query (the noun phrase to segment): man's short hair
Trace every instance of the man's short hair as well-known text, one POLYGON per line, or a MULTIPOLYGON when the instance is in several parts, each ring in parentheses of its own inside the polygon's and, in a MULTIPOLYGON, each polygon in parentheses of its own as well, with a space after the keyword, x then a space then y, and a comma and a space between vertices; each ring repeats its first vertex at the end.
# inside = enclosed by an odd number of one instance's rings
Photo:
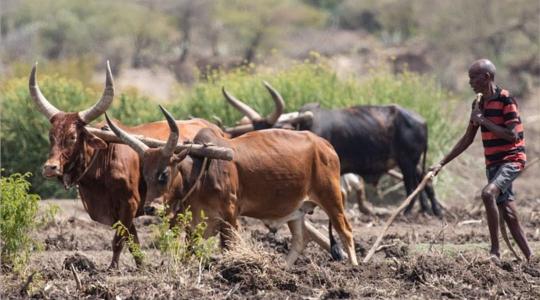
POLYGON ((494 80, 496 73, 496 68, 495 66, 490 60, 486 59, 480 59, 472 63, 470 69, 480 70, 478 71, 487 72, 494 80))

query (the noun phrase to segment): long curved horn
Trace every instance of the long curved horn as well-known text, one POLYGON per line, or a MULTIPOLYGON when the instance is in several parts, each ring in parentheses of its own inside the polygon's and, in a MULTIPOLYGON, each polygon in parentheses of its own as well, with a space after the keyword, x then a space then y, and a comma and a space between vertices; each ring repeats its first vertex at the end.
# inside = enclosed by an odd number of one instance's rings
POLYGON ((162 153, 166 156, 172 156, 176 147, 179 137, 179 130, 176 124, 174 117, 165 109, 160 105, 159 106, 166 119, 170 129, 170 132, 169 137, 166 144, 162 150, 162 153))
POLYGON ((106 72, 106 82, 104 91, 101 98, 98 102, 88 109, 80 112, 79 113, 80 118, 87 124, 91 122, 105 112, 108 108, 112 102, 114 97, 114 86, 113 82, 112 73, 110 67, 109 61, 107 61, 106 72))
POLYGON ((36 75, 37 61, 31 71, 29 79, 29 91, 32 99, 37 106, 38 110, 43 114, 50 120, 53 116, 61 111, 51 104, 44 96, 41 92, 37 83, 36 75))
POLYGON ((276 123, 276 122, 284 111, 285 105, 284 101, 282 97, 268 82, 264 81, 263 82, 264 84, 267 89, 271 95, 273 100, 275 104, 275 109, 272 113, 268 115, 266 120, 267 122, 268 123, 272 125, 276 123))
POLYGON ((222 92, 226 100, 234 107, 239 111, 249 118, 251 121, 256 120, 262 119, 262 117, 253 109, 246 104, 236 98, 228 93, 225 88, 226 87, 222 87, 222 92))
POLYGON ((105 117, 107 122, 109 126, 115 134, 117 136, 128 145, 138 153, 138 155, 142 157, 144 153, 149 147, 139 140, 133 137, 128 133, 119 128, 115 125, 112 122, 109 118, 107 114, 108 113, 105 113, 105 117))

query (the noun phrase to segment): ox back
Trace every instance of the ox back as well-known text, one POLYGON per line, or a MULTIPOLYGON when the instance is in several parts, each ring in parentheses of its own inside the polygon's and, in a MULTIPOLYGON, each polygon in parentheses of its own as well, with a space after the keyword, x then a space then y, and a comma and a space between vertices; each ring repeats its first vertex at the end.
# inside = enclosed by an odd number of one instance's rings
MULTIPOLYGON (((298 124, 298 129, 311 131, 329 141, 334 147, 340 159, 342 174, 349 173, 355 173, 363 177, 367 182, 376 184, 381 176, 387 171, 397 166, 401 169, 407 194, 411 193, 417 185, 423 175, 425 164, 425 154, 427 150, 428 134, 426 123, 420 116, 397 105, 381 106, 356 106, 344 109, 329 110, 323 109, 315 104, 307 104, 298 111, 301 112, 311 111, 314 115, 311 122, 298 124), (418 167, 422 154, 424 154, 424 161, 422 169, 418 167)), ((430 199, 433 213, 440 216, 440 209, 431 184, 424 190, 430 199)), ((421 204, 424 211, 428 209, 425 197, 421 194, 421 204)), ((410 212, 414 204, 414 200, 406 209, 406 213, 410 212)))

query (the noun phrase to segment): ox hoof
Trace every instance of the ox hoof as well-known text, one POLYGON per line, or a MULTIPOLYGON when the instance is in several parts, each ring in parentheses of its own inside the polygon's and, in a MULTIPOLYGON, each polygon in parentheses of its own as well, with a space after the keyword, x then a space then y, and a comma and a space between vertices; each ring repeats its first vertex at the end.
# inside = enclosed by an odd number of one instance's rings
POLYGON ((332 244, 330 252, 333 260, 337 261, 341 261, 343 260, 345 256, 343 251, 340 246, 337 243, 333 245, 332 244))
POLYGON ((268 229, 271 234, 275 235, 277 233, 278 229, 277 227, 271 226, 267 224, 265 224, 266 228, 268 229))
POLYGON ((434 215, 440 218, 443 218, 443 214, 441 209, 438 207, 433 207, 432 210, 434 215))
POLYGON ((114 262, 111 262, 107 269, 109 271, 114 270, 118 270, 118 262, 112 261, 114 262))
POLYGON ((403 215, 407 216, 407 217, 411 215, 412 211, 412 208, 407 208, 403 211, 403 215))

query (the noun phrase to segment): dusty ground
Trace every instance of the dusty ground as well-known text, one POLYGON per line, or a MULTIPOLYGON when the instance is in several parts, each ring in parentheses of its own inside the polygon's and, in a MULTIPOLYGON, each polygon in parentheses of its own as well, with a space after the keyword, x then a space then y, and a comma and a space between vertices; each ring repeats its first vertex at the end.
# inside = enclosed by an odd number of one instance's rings
MULTIPOLYGON (((469 157, 461 158, 448 168, 462 173, 461 188, 453 189, 441 196, 449 210, 443 220, 416 214, 409 218, 399 217, 389 231, 382 244, 387 246, 376 254, 370 263, 351 268, 346 262, 333 262, 329 255, 315 244, 310 244, 305 253, 291 270, 285 270, 283 262, 290 240, 286 225, 273 235, 257 220, 243 219, 241 235, 243 242, 235 251, 215 254, 209 264, 200 266, 195 262, 175 266, 156 249, 151 225, 154 221, 148 217, 138 218, 137 225, 146 259, 145 269, 137 270, 129 253, 126 249, 122 255, 119 271, 106 271, 112 255, 111 249, 112 229, 89 220, 79 200, 42 201, 43 207, 53 202, 62 208, 55 221, 39 232, 35 238, 44 244, 44 251, 35 253, 23 277, 4 272, 1 277, 0 297, 73 298, 140 299, 165 298, 184 299, 203 298, 310 299, 381 298, 424 299, 453 298, 505 298, 540 299, 540 260, 538 256, 529 264, 517 263, 502 241, 502 263, 496 264, 486 261, 488 234, 482 210, 475 210, 474 196, 484 182, 483 161, 472 157, 482 157, 480 142, 476 141, 475 146, 468 151, 469 157), (78 289, 73 273, 65 267, 73 262, 82 285, 78 289)), ((540 253, 540 191, 538 187, 539 163, 530 167, 516 182, 519 212, 525 231, 535 253, 540 253)), ((358 255, 361 260, 380 232, 385 218, 369 218, 360 214, 351 203, 348 208, 348 216, 353 226, 358 255)), ((536 98, 524 107, 529 160, 540 156, 538 117, 540 109, 536 98)), ((326 230, 326 216, 318 211, 310 218, 322 232, 326 230)))
MULTIPOLYGON (((310 244, 305 254, 290 271, 284 268, 283 259, 290 241, 285 225, 274 236, 258 220, 244 219, 241 235, 244 241, 239 250, 217 254, 208 265, 200 268, 195 261, 175 268, 153 245, 153 236, 149 218, 140 218, 137 223, 146 256, 146 268, 137 271, 128 251, 123 252, 119 271, 106 271, 112 255, 110 244, 113 232, 107 227, 90 221, 80 205, 80 200, 54 201, 63 207, 56 221, 41 231, 36 238, 44 242, 45 250, 34 255, 25 276, 21 278, 9 273, 2 275, 2 297, 18 297, 26 293, 32 297, 57 298, 131 298, 144 299, 157 297, 170 298, 262 298, 266 299, 333 298, 486 298, 492 297, 540 299, 540 260, 536 259, 529 265, 516 262, 504 246, 502 263, 498 265, 484 260, 488 248, 486 228, 481 211, 471 216, 465 209, 451 209, 452 216, 443 220, 417 215, 410 219, 400 217, 381 244, 389 246, 376 253, 372 262, 351 268, 346 262, 331 261, 330 256, 315 244, 310 244), (68 261, 75 265, 82 287, 78 290, 74 276, 66 267, 68 261), (29 275, 33 273, 32 282, 24 289, 29 275)), ((380 231, 384 219, 368 219, 350 208, 349 213, 353 224, 358 256, 362 258, 380 231)), ((525 200, 520 210, 527 235, 536 253, 540 253, 540 197, 525 200)), ((326 218, 322 213, 317 212, 310 218, 321 230, 325 230, 326 218)))

